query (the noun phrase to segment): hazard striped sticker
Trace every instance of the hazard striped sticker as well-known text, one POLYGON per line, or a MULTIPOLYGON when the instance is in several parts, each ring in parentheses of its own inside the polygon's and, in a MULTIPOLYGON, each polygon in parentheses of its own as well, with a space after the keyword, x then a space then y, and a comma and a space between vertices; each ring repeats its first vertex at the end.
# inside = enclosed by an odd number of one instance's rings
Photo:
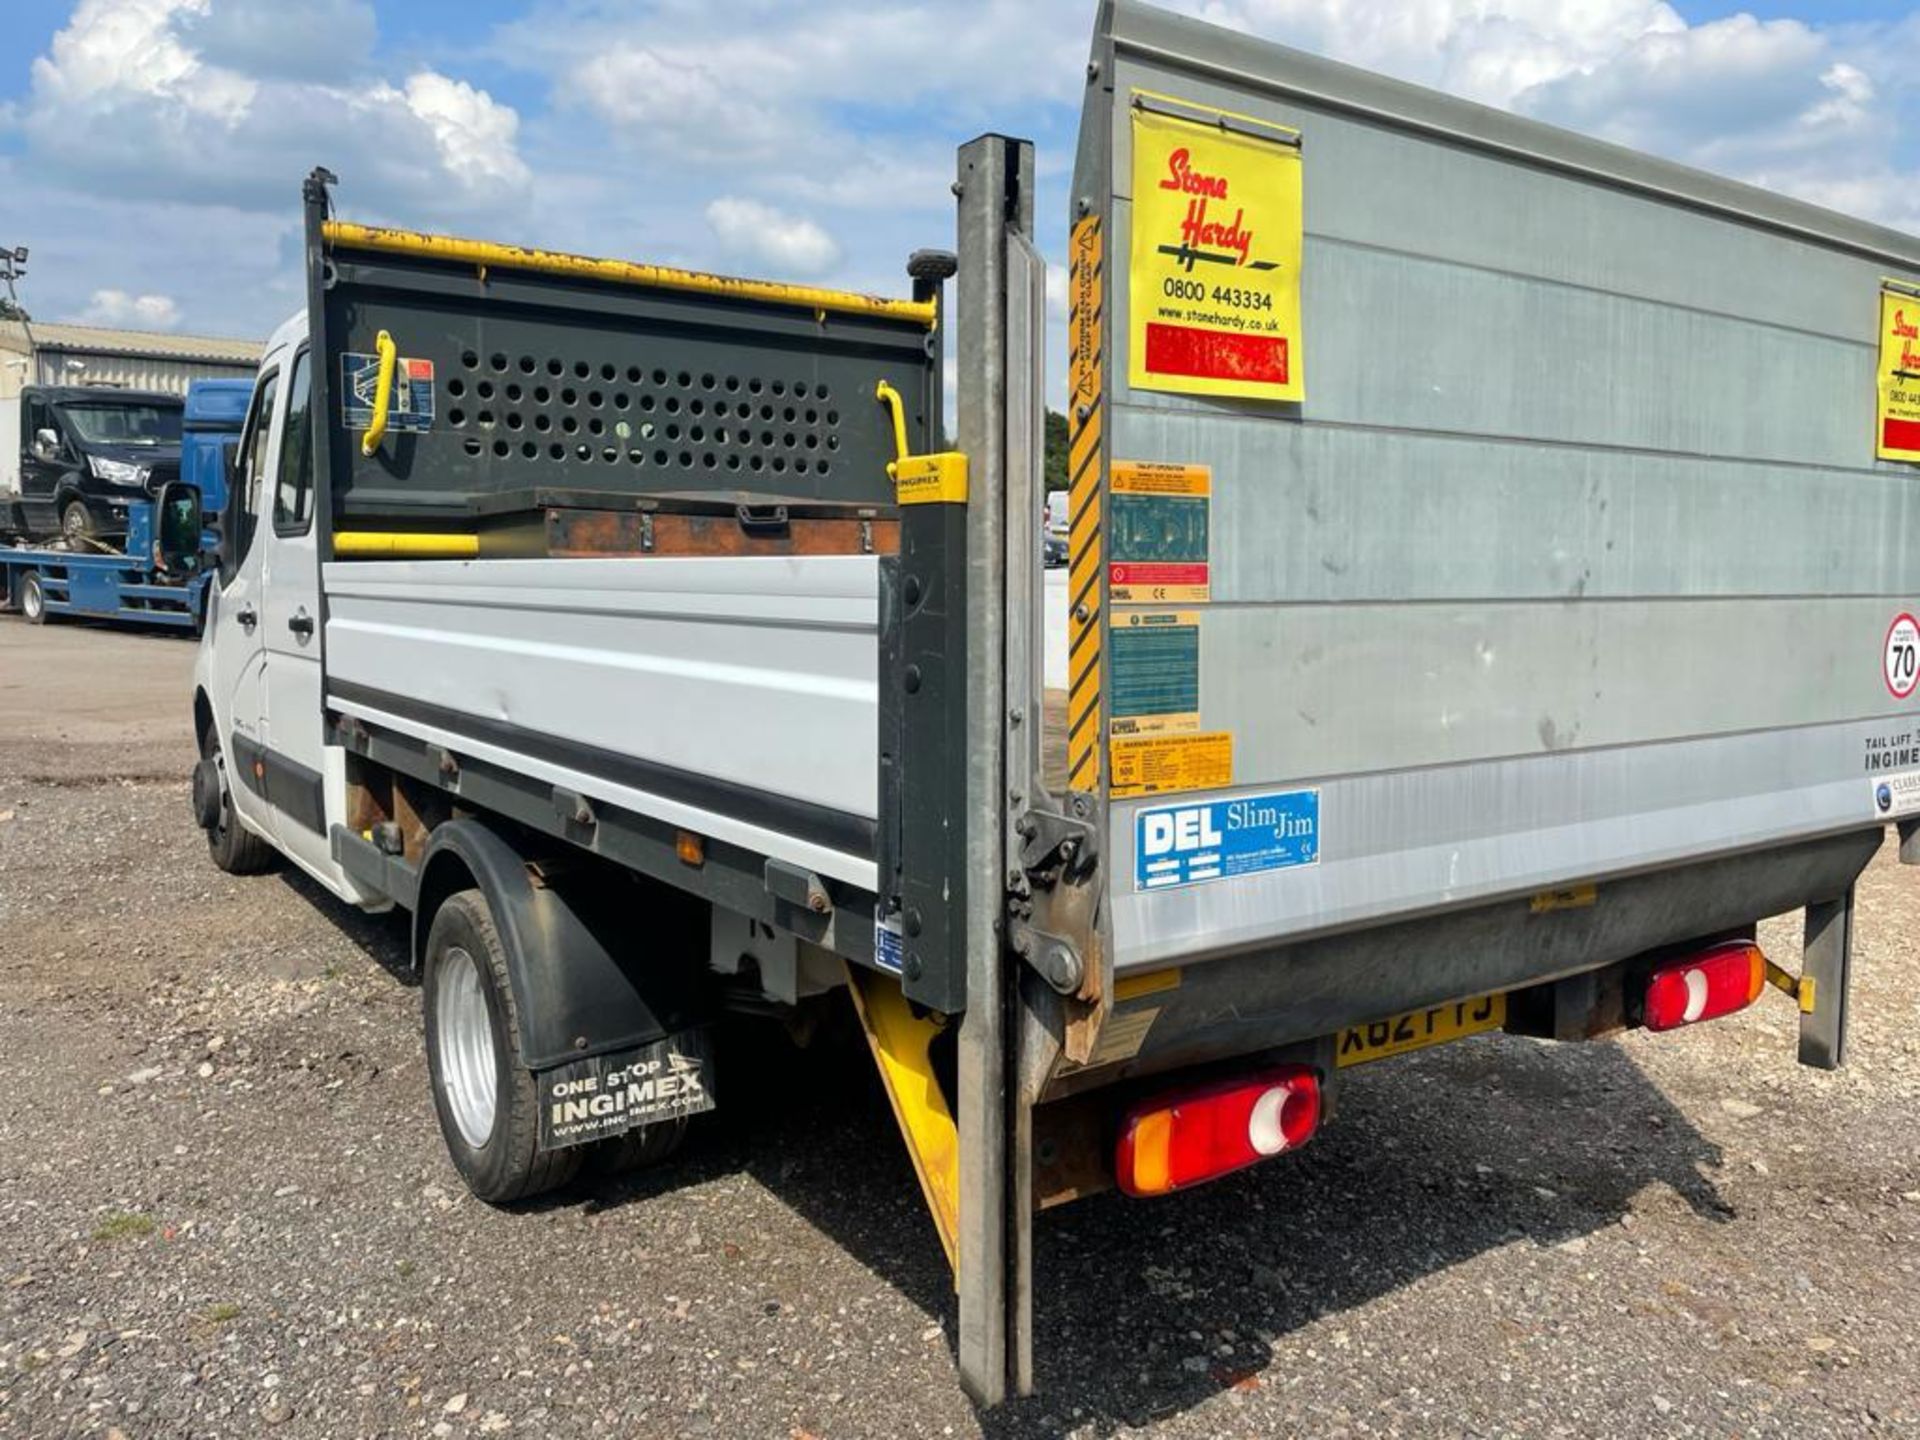
POLYGON ((1104 319, 1103 239, 1098 215, 1079 219, 1072 232, 1069 277, 1069 572, 1067 748, 1069 790, 1087 792, 1099 789, 1102 761, 1103 626, 1106 582, 1102 536, 1104 319))

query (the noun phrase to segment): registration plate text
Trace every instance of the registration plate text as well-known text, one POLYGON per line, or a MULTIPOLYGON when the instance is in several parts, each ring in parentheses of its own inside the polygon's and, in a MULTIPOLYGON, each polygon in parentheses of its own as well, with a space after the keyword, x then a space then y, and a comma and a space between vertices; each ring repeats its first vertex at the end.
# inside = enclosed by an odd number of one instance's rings
POLYGON ((1506 995, 1493 994, 1418 1010, 1348 1028, 1341 1033, 1336 1054, 1337 1065, 1343 1067, 1412 1051, 1502 1027, 1506 1018, 1506 995))

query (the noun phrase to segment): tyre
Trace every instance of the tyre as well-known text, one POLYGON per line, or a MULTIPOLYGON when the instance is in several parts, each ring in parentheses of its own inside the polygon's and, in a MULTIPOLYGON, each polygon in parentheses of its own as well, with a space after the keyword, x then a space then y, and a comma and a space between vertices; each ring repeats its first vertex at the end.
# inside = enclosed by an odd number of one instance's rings
POLYGON ((217 773, 218 801, 215 823, 206 830, 210 855, 217 867, 229 874, 248 875, 263 873, 275 862, 275 851, 263 838, 245 828, 234 810, 231 787, 216 729, 210 724, 202 743, 202 757, 217 773))
POLYGON ((609 1177, 656 1166, 666 1161, 679 1150, 688 1132, 690 1121, 688 1116, 679 1116, 625 1132, 614 1138, 586 1147, 586 1169, 593 1176, 609 1177))
POLYGON ((87 542, 97 537, 98 527, 90 508, 83 499, 76 497, 70 499, 61 507, 61 536, 69 542, 87 542))
POLYGON ((36 571, 29 570, 20 576, 18 587, 18 604, 20 612, 30 624, 39 625, 44 624, 47 618, 46 599, 42 580, 36 571))
POLYGON ((491 1204, 505 1204, 527 1199, 569 1182, 581 1168, 584 1146, 539 1153, 539 1098, 533 1074, 523 1062, 516 1011, 502 942, 480 890, 471 889, 449 896, 434 916, 425 946, 422 987, 427 1048, 435 1108, 448 1153, 474 1196, 491 1204))

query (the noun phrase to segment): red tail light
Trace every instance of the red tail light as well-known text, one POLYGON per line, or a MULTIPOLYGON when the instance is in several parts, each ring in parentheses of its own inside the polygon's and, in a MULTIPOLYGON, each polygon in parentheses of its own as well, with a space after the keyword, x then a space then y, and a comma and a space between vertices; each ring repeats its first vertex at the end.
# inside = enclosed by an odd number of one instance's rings
POLYGON ((1210 1180, 1305 1144, 1316 1130, 1321 1109, 1317 1074, 1305 1067, 1291 1066, 1159 1096, 1131 1107, 1124 1117, 1116 1154, 1116 1174, 1121 1190, 1134 1197, 1159 1195, 1210 1180))
POLYGON ((1723 944, 1682 960, 1665 963, 1653 972, 1648 981, 1643 1008, 1645 1026, 1651 1031, 1664 1031, 1729 1014, 1745 1008, 1758 996, 1765 982, 1766 959, 1760 949, 1750 942, 1740 941, 1723 944))

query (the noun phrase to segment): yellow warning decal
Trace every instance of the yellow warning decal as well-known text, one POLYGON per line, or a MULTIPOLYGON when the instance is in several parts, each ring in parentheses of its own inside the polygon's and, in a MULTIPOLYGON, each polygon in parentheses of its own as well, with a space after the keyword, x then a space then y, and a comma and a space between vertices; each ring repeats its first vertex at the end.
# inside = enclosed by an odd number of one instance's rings
POLYGON ((1530 899, 1530 912, 1536 914, 1549 913, 1562 910, 1591 907, 1597 902, 1597 886, 1591 883, 1587 883, 1535 893, 1530 899))
POLYGON ((1231 732, 1209 732, 1197 734, 1155 735, 1115 738, 1112 743, 1110 793, 1113 799, 1229 787, 1232 783, 1233 761, 1233 738, 1231 732))
POLYGON ((1112 489, 1116 493, 1206 498, 1211 495, 1211 467, 1206 465, 1132 461, 1115 461, 1112 467, 1112 489))
POLYGON ((1103 665, 1102 636, 1105 584, 1101 509, 1104 362, 1103 243, 1099 216, 1086 216, 1075 223, 1070 242, 1068 339, 1069 343, 1069 642, 1067 724, 1068 789, 1075 791, 1098 791, 1101 765, 1103 665))
POLYGON ((1122 976, 1116 980, 1113 997, 1116 1004, 1133 999, 1180 988, 1183 982, 1183 970, 1177 966, 1165 969, 1122 976))

